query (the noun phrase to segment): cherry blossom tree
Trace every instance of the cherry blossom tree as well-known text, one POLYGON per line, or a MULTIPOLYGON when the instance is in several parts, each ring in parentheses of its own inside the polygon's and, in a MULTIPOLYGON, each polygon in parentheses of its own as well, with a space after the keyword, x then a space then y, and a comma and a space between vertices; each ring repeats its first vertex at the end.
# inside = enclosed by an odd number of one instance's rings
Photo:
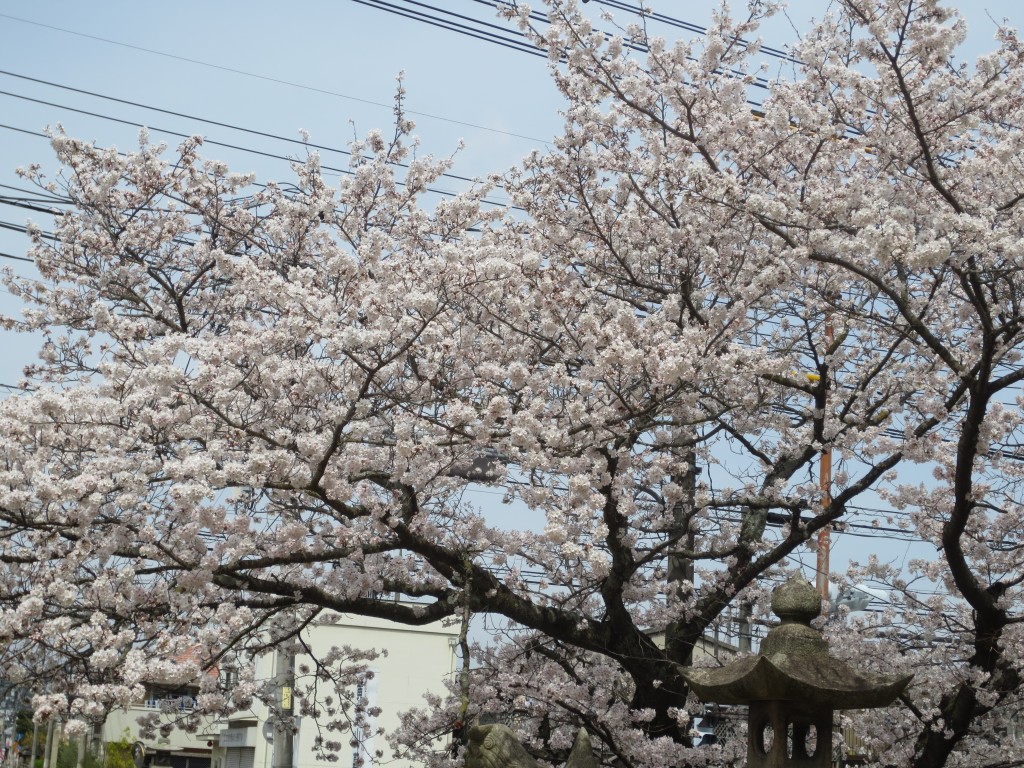
MULTIPOLYGON (((579 724, 589 727, 606 758, 631 766, 728 764, 735 746, 691 749, 693 701, 678 670, 732 603, 762 604, 773 578, 825 528, 855 518, 858 500, 880 498, 936 555, 899 567, 869 558, 854 571, 892 585, 886 625, 850 622, 833 645, 863 667, 918 675, 899 705, 859 722, 858 734, 885 765, 1017 765, 1024 755, 996 736, 1020 712, 1022 468, 1020 461, 1024 266, 1024 52, 1012 31, 1000 31, 995 52, 968 66, 953 58, 964 24, 935 0, 845 0, 795 49, 792 75, 767 83, 767 97, 752 110, 759 20, 774 8, 758 2, 742 18, 720 13, 705 38, 668 44, 630 26, 608 37, 570 0, 551 1, 543 26, 526 7, 512 14, 551 56, 552 73, 565 97, 565 129, 552 148, 452 199, 435 200, 428 189, 452 161, 420 156, 400 106, 391 138, 375 132, 353 145, 350 173, 330 187, 314 155, 296 163, 293 183, 262 186, 200 156, 198 137, 171 151, 144 140, 125 155, 54 133, 61 172, 51 178, 35 165, 24 174, 75 202, 49 240, 37 233, 32 251, 41 279, 7 279, 27 305, 19 327, 46 337, 25 394, 2 401, 2 661, 12 678, 27 679, 58 659, 77 687, 40 703, 81 719, 129 701, 146 678, 195 673, 172 662, 187 647, 212 664, 225 653, 267 650, 340 612, 418 624, 472 614, 502 625, 501 643, 476 653, 477 671, 451 699, 408 717, 404 744, 421 746, 465 715, 523 704, 538 714, 523 737, 540 756, 561 761, 579 724), (507 502, 544 513, 540 530, 473 503, 480 485, 501 489, 507 502), (841 458, 828 496, 816 480, 824 449, 841 458), (515 205, 505 211, 484 201, 499 183, 515 205)), ((199 701, 208 712, 243 706, 258 684, 241 686, 230 701, 209 679, 199 701)))

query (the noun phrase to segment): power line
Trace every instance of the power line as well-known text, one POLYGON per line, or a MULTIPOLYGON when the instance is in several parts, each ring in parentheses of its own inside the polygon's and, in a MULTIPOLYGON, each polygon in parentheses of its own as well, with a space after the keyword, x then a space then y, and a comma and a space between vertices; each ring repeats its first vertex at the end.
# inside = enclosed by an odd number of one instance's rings
POLYGON ((0 129, 3 129, 45 139, 50 138, 44 132, 30 129, 22 128, 1 123, 0 124, 0 129))
MULTIPOLYGON (((19 232, 25 234, 29 233, 29 227, 4 221, 0 221, 0 228, 19 232)), ((51 233, 42 232, 42 236, 48 239, 57 240, 51 233)), ((12 257, 20 260, 31 261, 33 260, 24 257, 12 257)))
MULTIPOLYGON (((21 232, 24 234, 28 234, 30 228, 22 224, 14 224, 8 221, 0 221, 0 229, 9 229, 16 232, 21 232)), ((25 259, 26 261, 30 261, 32 259, 25 259)), ((15 256, 14 258, 19 258, 15 256)))
MULTIPOLYGON (((707 37, 708 31, 706 27, 682 20, 659 12, 649 11, 637 6, 633 6, 619 0, 582 0, 586 3, 592 2, 612 8, 632 13, 642 18, 649 18, 671 26, 702 35, 707 37)), ((758 50, 774 58, 778 58, 790 63, 801 65, 804 63, 790 54, 786 50, 762 45, 758 50)), ((749 45, 749 41, 740 39, 736 42, 745 45, 749 45)))
MULTIPOLYGON (((290 160, 290 159, 256 150, 226 144, 205 138, 205 143, 229 147, 240 151, 270 156, 276 158, 290 160)), ((3 124, 0 124, 0 130, 10 130, 43 139, 50 139, 45 133, 3 124)), ((523 211, 523 208, 498 201, 482 198, 479 202, 505 209, 523 211)), ((456 196, 458 193, 427 187, 426 191, 444 196, 456 196)), ((331 166, 321 165, 321 169, 351 175, 354 173, 347 169, 338 169, 331 166)), ((52 201, 64 205, 73 204, 73 200, 53 196, 52 201)), ((183 134, 167 131, 157 128, 149 128, 156 132, 164 132, 173 135, 183 136, 183 134)), ((60 212, 49 209, 35 208, 35 210, 51 214, 60 212)), ((253 187, 260 189, 266 189, 266 184, 254 182, 253 187)), ((469 227, 464 231, 471 233, 479 232, 479 228, 469 227)), ((405 182, 396 180, 397 186, 405 186, 405 182)), ((106 118, 124 123, 117 118, 106 118)), ((18 189, 7 185, 0 185, 7 188, 18 189)), ((4 199, 0 196, 0 204, 5 203, 4 199)), ((41 202, 51 202, 52 199, 46 199, 41 202)), ((138 127, 144 127, 139 124, 132 124, 138 127)), ((23 197, 20 202, 27 202, 23 197)), ((17 207, 28 207, 23 204, 17 207)), ((124 152, 117 153, 123 156, 124 152)), ((0 94, 6 93, 0 90, 0 94)))
MULTIPOLYGON (((838 533, 863 538, 891 538, 896 535, 900 535, 900 540, 932 544, 927 540, 916 536, 913 531, 887 526, 881 526, 844 519, 835 524, 838 533), (857 533, 853 531, 867 531, 867 533, 857 533)), ((737 510, 719 509, 711 519, 718 523, 725 522, 737 525, 742 523, 742 518, 736 516, 737 510)), ((790 517, 781 513, 768 513, 767 524, 772 527, 779 527, 790 523, 790 517)), ((489 495, 506 495, 505 491, 477 487, 469 489, 470 493, 489 495)), ((507 480, 509 486, 531 487, 529 483, 523 481, 507 480)), ((868 509, 851 505, 846 508, 852 511, 864 511, 868 509)), ((891 514, 897 517, 900 513, 895 510, 890 510, 891 514)), ((871 510, 879 512, 886 512, 886 510, 871 510)), ((806 518, 800 522, 807 522, 806 518)))
MULTIPOLYGON (((259 130, 145 104, 67 85, 4 70, 0 70, 0 74, 19 79, 55 88, 146 110, 229 129, 261 137, 289 143, 308 149, 314 149, 337 153, 346 156, 352 156, 352 151, 283 136, 259 130)), ((473 183, 476 179, 447 172, 441 176, 460 181, 473 183)), ((408 164, 395 161, 388 164, 398 167, 407 168, 408 164)), ((151 130, 163 130, 157 128, 151 130)))
POLYGON ((20 256, 15 255, 4 252, 0 252, 0 258, 25 262, 32 263, 34 264, 34 260, 28 257, 20 256))
MULTIPOLYGON (((197 65, 295 88, 388 109, 392 109, 393 105, 330 90, 273 77, 262 75, 248 71, 204 61, 103 37, 31 20, 0 12, 0 18, 5 18, 10 20, 112 45, 118 46, 197 65)), ((544 140, 522 134, 415 110, 407 110, 408 114, 531 141, 545 143, 544 140)))
POLYGON ((16 198, 0 195, 0 204, 16 207, 49 214, 60 213, 51 208, 46 208, 36 204, 23 198, 16 198))
MULTIPOLYGON (((464 25, 449 26, 447 21, 415 9, 401 8, 383 0, 354 0, 352 1, 434 26, 438 26, 471 37, 486 39, 464 29, 464 25)), ((627 39, 622 41, 623 47, 642 53, 649 53, 649 47, 645 41, 627 39)), ((755 76, 750 83, 751 86, 767 90, 770 86, 769 81, 761 76, 755 76)), ((547 53, 532 43, 527 47, 517 48, 522 51, 547 58, 547 53)), ((407 3, 442 13, 452 13, 414 0, 403 0, 407 3)), ((552 23, 547 15, 531 12, 530 18, 549 24, 552 23)), ((731 69, 729 73, 739 77, 747 77, 749 73, 731 69)), ((497 1, 498 3, 510 8, 516 8, 512 3, 497 1)), ((747 98, 747 103, 760 108, 760 104, 747 98)), ((606 39, 611 39, 613 34, 602 32, 606 39)), ((565 54, 560 54, 558 59, 565 61, 565 54)), ((691 61, 697 61, 695 57, 686 57, 691 61)), ((480 24, 492 25, 476 20, 480 24)), ((523 33, 514 32, 523 37, 523 33)))
MULTIPOLYGON (((7 91, 0 90, 0 94, 12 98, 64 110, 107 121, 186 139, 191 138, 192 134, 159 127, 115 117, 101 113, 74 107, 7 91)), ((297 160, 284 155, 212 139, 204 138, 203 143, 291 163, 297 160)), ((354 175, 354 170, 322 164, 320 169, 345 175, 354 175)), ((425 191, 447 197, 456 197, 459 193, 434 187, 426 187, 425 191)), ((0 128, 10 129, 23 133, 48 138, 44 133, 0 124, 0 128)), ((497 207, 509 207, 506 203, 482 198, 480 202, 497 207)), ((335 148, 333 151, 345 154, 352 154, 335 148)), ((466 177, 451 176, 455 179, 463 181, 466 177)), ((398 186, 405 186, 404 182, 396 180, 398 186)), ((286 138, 278 137, 285 141, 291 141, 286 138)), ((238 127, 237 130, 247 130, 238 127)))
POLYGON ((55 202, 63 204, 67 204, 71 202, 69 199, 60 197, 42 188, 28 189, 7 184, 0 183, 0 188, 23 193, 32 197, 22 198, 34 202, 55 202))
POLYGON ((547 59, 547 54, 536 47, 523 33, 450 11, 442 9, 412 0, 405 0, 410 4, 454 17, 471 21, 484 27, 480 29, 448 19, 430 15, 421 11, 403 8, 382 0, 352 0, 353 2, 406 18, 451 31, 473 38, 547 59), (515 35, 522 39, 510 38, 491 32, 486 28, 494 28, 506 33, 515 35))
MULTIPOLYGON (((62 213, 51 208, 45 208, 32 204, 35 200, 28 198, 18 198, 0 195, 0 205, 9 205, 15 207, 24 208, 52 215, 62 213)), ((0 129, 6 129, 20 132, 44 139, 49 138, 45 133, 0 124, 0 129)), ((51 202, 63 205, 74 205, 74 201, 69 198, 60 197, 53 195, 48 198, 39 198, 37 202, 51 202)), ((521 208, 500 202, 484 199, 480 200, 494 206, 514 210, 524 210, 521 208)), ((437 194, 452 196, 457 194, 427 187, 426 190, 437 194)), ((0 184, 1 187, 22 191, 31 192, 20 188, 0 184)), ((260 189, 266 189, 266 185, 254 181, 253 186, 260 189)), ((240 151, 253 152, 260 154, 267 154, 258 151, 239 147, 240 151)), ((479 232, 479 228, 469 227, 464 231, 472 233, 479 232)), ((321 168, 332 170, 338 170, 322 164, 321 168)), ((205 140, 212 145, 220 143, 211 140, 205 140)), ((398 186, 405 186, 404 182, 396 181, 398 186)), ((351 175, 354 172, 342 170, 351 175)), ((154 132, 162 129, 153 128, 154 132)), ((156 209, 146 208, 151 211, 156 209)), ((0 90, 0 94, 6 93, 0 90)), ((123 156, 125 153, 117 153, 123 156)), ((53 235, 47 235, 53 239, 53 235)))

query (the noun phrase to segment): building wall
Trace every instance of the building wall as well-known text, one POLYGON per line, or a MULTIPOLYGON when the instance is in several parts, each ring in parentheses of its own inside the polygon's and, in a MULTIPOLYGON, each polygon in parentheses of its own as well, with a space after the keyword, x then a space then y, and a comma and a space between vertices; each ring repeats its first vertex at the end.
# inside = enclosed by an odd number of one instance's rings
MULTIPOLYGON (((412 627, 375 619, 346 615, 337 624, 312 628, 302 638, 317 655, 326 653, 332 646, 382 650, 388 653, 366 663, 374 674, 365 691, 371 707, 382 709, 373 726, 392 732, 398 727, 401 713, 411 708, 425 706, 424 693, 445 694, 445 681, 455 670, 455 643, 458 627, 445 627, 438 623, 420 627, 412 627)), ((262 705, 258 705, 253 713, 233 715, 230 723, 223 724, 211 768, 250 768, 248 761, 252 760, 251 768, 274 768, 274 749, 263 733, 267 715, 262 705), (223 732, 228 729, 246 728, 245 734, 223 732), (221 745, 226 740, 238 746, 221 745)), ((325 764, 317 759, 314 743, 320 733, 311 718, 300 716, 293 746, 293 768, 316 768, 325 764)), ((379 762, 372 755, 379 748, 384 754, 380 761, 396 768, 412 768, 411 763, 392 761, 392 754, 384 736, 364 734, 362 754, 367 768, 379 762)), ((352 768, 355 756, 349 745, 351 733, 323 732, 324 739, 341 742, 343 747, 336 765, 340 768, 352 768)), ((268 654, 256 660, 257 679, 273 679, 277 674, 278 654, 268 654)), ((309 657, 299 655, 295 660, 296 670, 309 663, 309 657)), ((297 689, 304 688, 300 673, 297 689)))
MULTIPOLYGON (((158 734, 152 739, 140 739, 138 718, 161 710, 162 700, 150 699, 125 710, 115 710, 109 714, 101 730, 101 738, 104 743, 116 742, 126 738, 130 742, 142 741, 146 750, 148 764, 156 766, 170 766, 174 768, 211 768, 212 742, 219 730, 213 718, 203 718, 202 726, 197 733, 191 734, 176 728, 166 736, 158 734)), ((191 700, 182 699, 179 704, 181 711, 191 710, 191 700)))
MULTIPOLYGON (((388 651, 368 664, 375 674, 367 689, 370 704, 382 710, 375 724, 389 732, 397 729, 402 711, 425 705, 424 693, 445 694, 445 682, 455 671, 455 642, 459 628, 433 624, 422 627, 412 627, 364 617, 345 616, 337 624, 309 629, 303 638, 313 652, 321 656, 333 646, 388 651)), ((268 710, 258 702, 251 711, 237 713, 226 720, 205 719, 196 735, 175 728, 167 737, 157 734, 155 739, 139 739, 138 717, 161 710, 169 696, 171 709, 190 710, 194 702, 185 690, 169 693, 155 688, 147 694, 148 699, 128 709, 111 712, 101 730, 102 742, 114 742, 126 737, 131 742, 142 741, 146 749, 148 765, 176 768, 274 768, 274 747, 264 734, 268 710)), ((321 768, 325 763, 316 757, 314 742, 319 732, 311 718, 299 718, 293 749, 293 768, 321 768)), ((379 761, 372 758, 372 751, 381 749, 390 768, 413 768, 409 762, 390 762, 392 755, 384 736, 375 736, 366 743, 364 767, 369 768, 379 761)), ((273 680, 277 674, 278 655, 270 652, 251 661, 257 680, 273 680)), ((325 738, 343 743, 337 768, 353 768, 353 752, 348 746, 350 733, 323 733, 325 738)), ((295 658, 296 669, 309 662, 308 656, 295 658)), ((302 689, 301 674, 297 689, 302 689)))
MULTIPOLYGON (((698 664, 704 660, 711 658, 728 661, 732 657, 739 653, 739 648, 734 643, 710 635, 702 638, 695 643, 693 651, 693 663, 698 664)), ((664 631, 659 630, 654 632, 649 632, 648 636, 659 649, 665 649, 665 635, 664 631)))

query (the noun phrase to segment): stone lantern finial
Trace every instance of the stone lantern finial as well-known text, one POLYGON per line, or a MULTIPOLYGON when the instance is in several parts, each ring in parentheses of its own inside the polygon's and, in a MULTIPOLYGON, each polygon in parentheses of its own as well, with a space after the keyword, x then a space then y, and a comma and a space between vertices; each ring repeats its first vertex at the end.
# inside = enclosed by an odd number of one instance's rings
POLYGON ((771 602, 771 609, 784 623, 791 622, 808 624, 821 614, 821 599, 813 587, 806 581, 800 578, 791 578, 773 591, 771 602))

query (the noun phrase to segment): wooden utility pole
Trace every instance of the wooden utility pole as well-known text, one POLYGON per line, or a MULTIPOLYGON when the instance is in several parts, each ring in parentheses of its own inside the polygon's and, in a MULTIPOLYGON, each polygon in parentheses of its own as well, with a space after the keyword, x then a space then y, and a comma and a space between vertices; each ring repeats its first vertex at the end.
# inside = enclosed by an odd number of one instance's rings
MULTIPOLYGON (((830 552, 830 543, 831 524, 825 526, 818 532, 817 543, 816 587, 819 594, 825 601, 829 599, 828 588, 829 584, 830 552)), ((819 479, 823 514, 828 511, 831 501, 830 489, 831 483, 831 451, 830 447, 824 447, 821 456, 819 479)))
MULTIPOLYGON (((827 524, 818 532, 817 543, 816 588, 822 599, 827 601, 829 597, 830 545, 831 524, 827 524)), ((831 505, 832 451, 828 443, 823 443, 819 471, 819 484, 822 514, 827 514, 831 505)), ((825 316, 825 355, 830 353, 834 341, 834 331, 830 312, 825 316)), ((823 399, 822 420, 827 419, 827 403, 830 373, 826 361, 822 383, 823 391, 823 399)))

